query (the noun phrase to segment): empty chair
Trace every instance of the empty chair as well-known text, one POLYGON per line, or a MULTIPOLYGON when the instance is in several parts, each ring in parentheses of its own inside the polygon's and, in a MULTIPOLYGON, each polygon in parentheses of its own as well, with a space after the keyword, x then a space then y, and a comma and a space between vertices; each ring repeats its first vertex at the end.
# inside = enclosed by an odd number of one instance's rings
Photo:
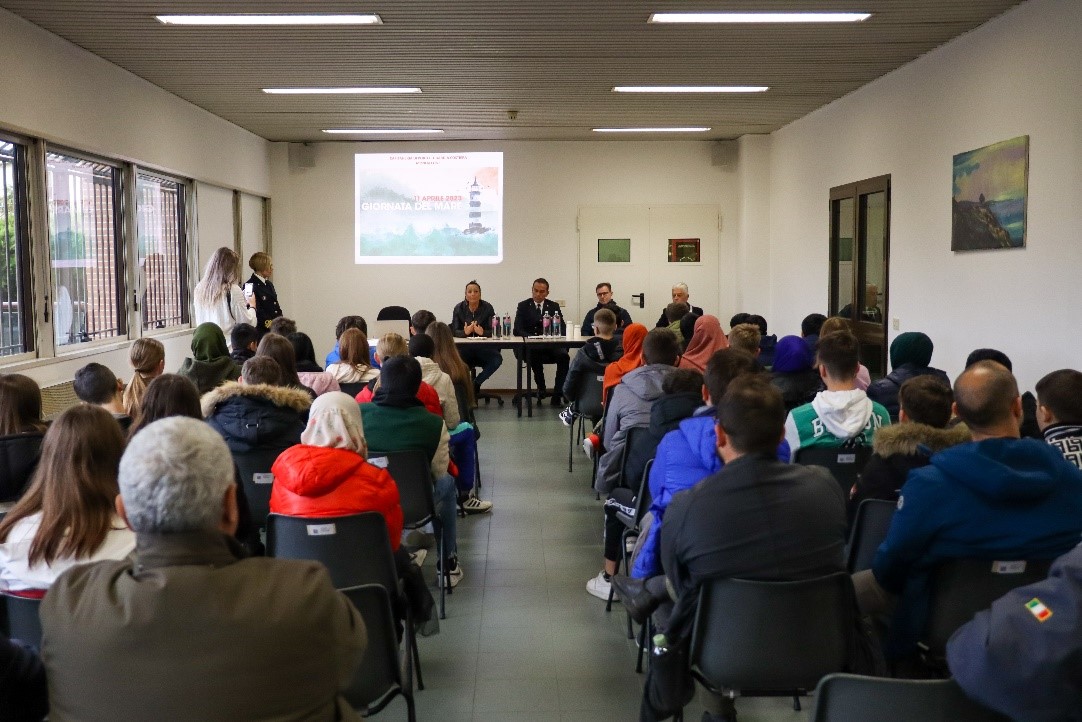
POLYGON ((839 483, 847 499, 860 474, 872 456, 873 450, 870 446, 834 447, 820 446, 798 448, 794 462, 806 465, 815 465, 827 468, 839 483))
POLYGON ((568 473, 573 471, 573 452, 576 446, 580 445, 586 432, 585 424, 587 419, 591 420, 591 425, 601 418, 603 414, 602 396, 603 380, 603 374, 585 373, 580 377, 575 397, 568 400, 572 410, 572 421, 569 431, 568 462, 568 473))
POLYGON ((994 722, 1008 719, 983 707, 966 696, 953 680, 916 680, 869 677, 849 674, 832 674, 823 678, 817 686, 814 722, 910 722, 916 720, 923 722, 994 722))
POLYGON ((406 659, 404 664, 400 663, 399 652, 390 602, 385 588, 378 584, 367 584, 351 587, 341 590, 351 601, 364 620, 367 633, 367 647, 350 685, 344 693, 345 700, 366 717, 379 712, 399 694, 403 696, 407 705, 408 721, 415 722, 416 716, 411 674, 410 647, 406 647, 406 659))
POLYGON ((262 528, 266 526, 274 477, 271 468, 278 455, 286 448, 274 448, 270 449, 256 449, 246 452, 233 452, 232 454, 251 514, 252 522, 256 527, 262 528))
POLYGON ((399 306, 385 306, 378 311, 376 321, 393 321, 400 320, 409 321, 411 318, 411 314, 405 307, 399 306))
POLYGON ((39 614, 42 599, 5 594, 1 594, 0 598, 3 602, 6 612, 6 633, 10 638, 22 640, 38 649, 41 649, 42 629, 39 614))
POLYGON ((847 553, 847 569, 850 574, 871 568, 875 553, 886 536, 897 507, 897 502, 875 499, 866 499, 858 507, 849 541, 847 553))

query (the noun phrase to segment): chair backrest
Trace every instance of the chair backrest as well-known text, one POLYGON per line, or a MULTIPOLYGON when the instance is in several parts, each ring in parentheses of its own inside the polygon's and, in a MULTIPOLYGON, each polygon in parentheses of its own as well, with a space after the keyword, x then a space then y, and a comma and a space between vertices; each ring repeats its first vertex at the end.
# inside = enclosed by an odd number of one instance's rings
POLYGON ((44 434, 38 433, 28 433, 0 437, 0 502, 15 501, 20 497, 27 486, 31 475, 36 468, 40 459, 41 446, 44 434))
POLYGON ((383 708, 397 694, 406 694, 403 681, 394 620, 390 600, 385 589, 378 584, 366 584, 351 587, 341 590, 351 601, 364 620, 367 634, 367 645, 360 664, 354 673, 352 681, 343 695, 352 707, 363 712, 374 713, 383 708))
POLYGON ((376 466, 387 469, 398 487, 404 518, 404 523, 407 528, 418 528, 435 518, 435 507, 433 495, 433 483, 429 461, 425 453, 419 450, 412 450, 389 452, 378 451, 369 449, 368 462, 376 466))
POLYGON ((968 698, 952 679, 917 680, 868 677, 849 674, 831 674, 821 680, 816 692, 814 722, 909 722, 913 720, 924 722, 992 722, 1009 719, 991 711, 968 698))
POLYGON ((364 382, 339 382, 340 390, 348 395, 352 398, 355 398, 367 384, 364 382))
POLYGON ((796 463, 804 465, 815 465, 827 468, 832 474, 841 486, 848 500, 850 491, 872 455, 873 451, 871 446, 838 447, 816 446, 798 448, 795 459, 796 463))
POLYGON ((1015 588, 1037 582, 1047 578, 1053 559, 1008 561, 985 559, 951 559, 940 564, 933 573, 928 624, 922 641, 932 654, 938 657, 943 656, 947 642, 954 631, 967 622, 979 611, 989 608, 993 602, 1015 588))
POLYGON ((473 406, 469 404, 466 387, 462 382, 456 381, 452 383, 455 391, 458 408, 461 421, 469 423, 476 427, 476 420, 473 406))
POLYGON ((378 311, 376 321, 386 321, 401 320, 408 321, 411 319, 411 315, 407 308, 400 306, 385 306, 378 311))
POLYGON ((721 579, 708 582, 701 589, 690 654, 691 671, 703 683, 716 690, 812 690, 823 676, 844 670, 856 613, 849 574, 839 572, 823 577, 801 581, 779 582, 721 579))
POLYGON ((621 478, 620 485, 633 489, 637 489, 648 461, 654 458, 659 441, 654 437, 647 426, 629 428, 626 434, 620 470, 621 478))
POLYGON ((20 597, 3 594, 0 598, 3 602, 6 609, 6 633, 10 638, 19 639, 39 649, 41 648, 42 630, 39 614, 41 599, 20 597))
POLYGON ((640 522, 650 507, 652 499, 649 484, 649 475, 655 459, 651 458, 646 463, 642 476, 636 499, 636 522, 640 522))
POLYGON ((602 396, 604 373, 589 373, 581 374, 575 396, 570 402, 579 414, 591 419, 599 419, 603 414, 602 396))
POLYGON ((848 549, 847 568, 850 574, 871 568, 876 551, 886 536, 897 507, 897 502, 875 499, 865 499, 858 507, 850 537, 848 549))
POLYGON ((317 560, 327 566, 336 589, 365 584, 380 584, 397 597, 397 578, 386 523, 381 514, 373 511, 348 516, 330 517, 294 517, 271 513, 267 520, 267 555, 278 558, 317 560))
POLYGON ((250 509, 253 524, 261 528, 266 526, 274 478, 271 468, 275 460, 287 447, 268 449, 257 449, 246 452, 233 452, 232 456, 250 509))

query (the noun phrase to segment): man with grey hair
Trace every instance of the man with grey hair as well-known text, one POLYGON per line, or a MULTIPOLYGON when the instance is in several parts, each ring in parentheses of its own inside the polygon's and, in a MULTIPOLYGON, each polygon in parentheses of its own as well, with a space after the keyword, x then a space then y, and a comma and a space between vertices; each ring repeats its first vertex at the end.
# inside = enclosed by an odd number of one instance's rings
MULTIPOLYGON (((672 286, 672 302, 688 304, 690 309, 689 313, 695 315, 700 316, 704 315, 704 310, 700 307, 695 306, 690 304, 689 297, 689 288, 687 284, 682 281, 672 286)), ((660 317, 655 327, 667 327, 670 323, 667 319, 665 309, 663 309, 660 317)))
POLYGON ((335 590, 325 567, 315 562, 261 558, 244 559, 232 536, 239 518, 232 460, 223 439, 204 422, 176 416, 149 424, 131 441, 120 462, 117 510, 137 534, 136 552, 127 560, 80 566, 59 578, 42 603, 43 655, 49 680, 50 720, 166 719, 171 720, 209 720, 360 719, 338 695, 349 683, 368 641, 362 619, 347 599, 335 590))

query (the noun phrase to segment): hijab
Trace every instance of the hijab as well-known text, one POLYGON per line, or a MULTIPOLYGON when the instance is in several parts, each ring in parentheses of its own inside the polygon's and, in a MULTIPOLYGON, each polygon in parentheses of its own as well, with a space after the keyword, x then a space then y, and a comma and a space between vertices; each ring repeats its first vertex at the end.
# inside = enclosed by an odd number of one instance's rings
POLYGON ((700 317, 695 322, 693 336, 678 364, 678 368, 688 368, 704 373, 708 361, 715 352, 729 347, 728 341, 717 317, 708 314, 700 317))
POLYGON ((199 325, 193 334, 191 345, 192 357, 184 359, 178 374, 187 377, 194 383, 202 395, 226 381, 236 381, 241 375, 241 369, 230 356, 223 331, 217 324, 208 322, 199 325))
POLYGON ((779 373, 787 373, 807 371, 812 368, 814 361, 814 353, 803 338, 793 335, 781 337, 776 346, 772 371, 779 373))
POLYGON ((308 423, 301 435, 301 444, 327 448, 348 449, 363 456, 367 456, 367 446, 364 434, 361 413, 357 402, 341 391, 332 391, 324 394, 314 401, 310 410, 308 423))
POLYGON ((642 350, 643 341, 648 331, 644 324, 632 323, 625 328, 622 338, 623 354, 620 359, 611 363, 606 367, 603 384, 603 401, 608 397, 609 389, 617 385, 625 374, 643 365, 642 350))
POLYGON ((905 332, 896 337, 890 347, 890 356, 891 366, 894 370, 905 364, 925 369, 930 363, 933 351, 933 344, 929 336, 921 332, 905 332))
POLYGON ((198 326, 193 334, 191 348, 194 360, 206 363, 213 363, 224 357, 228 359, 229 353, 224 334, 220 326, 211 322, 206 322, 198 326))

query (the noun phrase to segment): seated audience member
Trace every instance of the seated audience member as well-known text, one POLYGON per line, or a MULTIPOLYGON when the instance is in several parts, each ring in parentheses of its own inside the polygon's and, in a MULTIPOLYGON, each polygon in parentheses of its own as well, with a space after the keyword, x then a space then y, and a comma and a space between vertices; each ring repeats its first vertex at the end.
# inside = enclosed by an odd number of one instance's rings
MULTIPOLYGON (((852 333, 852 325, 849 319, 834 316, 826 319, 823 323, 820 330, 820 338, 829 334, 841 331, 852 333)), ((856 388, 861 390, 866 391, 871 382, 870 373, 866 365, 860 364, 854 381, 856 388)), ((821 383, 820 390, 825 389, 825 385, 821 383)), ((818 340, 816 344, 816 350, 818 347, 818 340)))
POLYGON ((761 353, 760 343, 761 337, 761 333, 758 326, 752 323, 744 323, 731 327, 728 337, 727 336, 729 347, 741 351, 758 358, 761 353))
POLYGON ((613 313, 615 320, 614 333, 622 333, 625 328, 633 322, 629 312, 617 304, 614 299, 611 284, 607 282, 601 282, 594 288, 598 300, 597 305, 587 312, 582 323, 583 333, 591 333, 598 336, 597 331, 593 326, 595 319, 596 313, 602 310, 608 310, 613 313))
POLYGON ((163 344, 158 340, 150 338, 141 338, 134 341, 129 350, 129 362, 132 367, 134 374, 124 390, 122 400, 125 413, 132 419, 137 415, 139 404, 148 384, 164 372, 165 362, 165 353, 163 344))
POLYGON ((39 461, 42 439, 47 427, 42 418, 42 400, 40 388, 34 380, 19 374, 2 374, 0 378, 0 437, 16 437, 0 444, 0 511, 5 511, 22 495, 39 461))
POLYGON ((42 602, 43 657, 49 680, 50 717, 60 720, 123 720, 357 719, 339 693, 349 685, 368 641, 363 621, 348 599, 334 589, 327 570, 318 562, 267 558, 246 558, 231 538, 238 522, 232 459, 222 439, 204 423, 189 418, 171 418, 152 423, 132 440, 120 463, 118 509, 138 537, 134 558, 79 567, 60 578, 42 602))
MULTIPOLYGON (((836 481, 825 468, 787 465, 776 458, 776 449, 784 434, 785 412, 780 393, 761 375, 739 377, 730 382, 724 396, 717 403, 716 449, 724 464, 722 470, 672 499, 662 525, 662 561, 676 601, 669 615, 666 608, 655 614, 655 624, 674 646, 688 643, 702 583, 716 578, 743 578, 784 581, 805 580, 843 571, 846 526, 844 496, 836 481)), ((703 691, 704 720, 731 720, 735 718, 734 700, 703 691)))
POLYGON ((789 413, 785 426, 785 434, 794 462, 799 448, 814 446, 841 446, 847 444, 871 445, 877 429, 890 424, 889 415, 884 407, 868 398, 865 392, 856 388, 855 379, 859 364, 859 344, 855 336, 844 331, 821 336, 817 356, 819 374, 827 389, 818 393, 812 402, 795 408, 789 413))
POLYGON ((325 367, 341 361, 339 345, 340 339, 345 330, 349 328, 356 328, 362 332, 367 338, 368 330, 366 320, 361 316, 353 315, 342 317, 337 323, 335 331, 335 346, 325 359, 325 367))
POLYGON ((440 403, 443 418, 449 431, 455 429, 461 421, 457 398, 451 378, 432 358, 435 352, 435 345, 431 337, 424 333, 419 333, 409 338, 408 345, 410 355, 417 360, 422 372, 422 380, 436 390, 440 403))
POLYGON ((953 391, 935 376, 925 375, 906 380, 899 391, 899 423, 879 429, 873 441, 874 453, 861 473, 851 493, 850 509, 853 513, 864 499, 878 499, 895 501, 910 472, 929 463, 932 454, 971 440, 969 429, 962 423, 949 427, 953 403, 953 391))
MULTIPOLYGON (((603 376, 608 365, 621 356, 622 352, 619 340, 615 338, 616 316, 609 308, 599 308, 591 317, 595 335, 591 337, 571 360, 563 389, 564 398, 571 402, 578 398, 580 384, 587 375, 603 376)), ((569 405, 558 415, 564 426, 571 426, 574 418, 573 407, 569 405)), ((592 419, 593 423, 597 423, 598 419, 592 419)))
POLYGON ((887 654, 895 659, 912 652, 925 625, 930 578, 935 566, 949 558, 1026 559, 1051 559, 1076 546, 1082 533, 1082 472, 1047 443, 1018 437, 1021 405, 1015 378, 1005 367, 994 362, 982 360, 962 373, 954 385, 954 411, 969 427, 973 440, 932 455, 929 465, 912 471, 901 491, 898 508, 886 538, 875 555, 872 569, 853 576, 862 610, 869 614, 885 611, 887 604, 884 592, 900 597, 891 627, 887 654))
POLYGON ((48 709, 48 694, 45 671, 36 650, 28 644, 19 640, 12 640, 0 633, 0 709, 4 722, 40 722, 47 717, 48 709))
MULTIPOLYGON (((292 344, 284 337, 268 331, 260 341, 257 351, 256 357, 269 357, 277 363, 280 371, 280 381, 278 385, 303 391, 313 400, 316 398, 316 393, 301 382, 297 371, 295 354, 292 344)), ((307 409, 302 413, 302 420, 307 420, 307 409)))
POLYGON ((622 355, 605 368, 603 383, 602 398, 603 405, 608 403, 612 391, 621 381, 625 375, 643 365, 643 342, 649 330, 642 324, 633 323, 625 329, 622 339, 622 355))
MULTIPOLYGON (((708 363, 703 385, 699 390, 700 398, 705 404, 698 407, 691 416, 680 421, 677 428, 665 434, 658 444, 649 479, 651 502, 649 511, 651 522, 640 550, 634 561, 631 576, 644 579, 661 574, 660 553, 661 527, 665 512, 674 495, 691 487, 703 479, 719 471, 723 463, 717 453, 715 428, 716 418, 714 399, 722 398, 730 382, 741 375, 761 373, 761 368, 750 354, 731 348, 717 351, 708 363)), ((790 456, 783 440, 778 448, 778 458, 786 462, 790 456)))
POLYGON ((1082 545, 1055 560, 1047 579, 1009 592, 956 631, 947 645, 947 659, 952 677, 967 695, 992 710, 1017 720, 1077 720, 1082 704, 1082 545))
POLYGON ((775 349, 778 340, 776 334, 768 334, 768 327, 766 319, 762 315, 752 314, 745 322, 756 325, 760 332, 760 353, 758 359, 761 364, 769 370, 773 364, 775 349))
POLYGON ((741 312, 733 315, 730 320, 729 327, 731 329, 740 324, 749 323, 749 319, 751 318, 751 314, 745 312, 741 312))
MULTIPOLYGON (((548 300, 549 284, 545 278, 536 278, 531 285, 531 297, 518 302, 513 324, 513 334, 520 337, 541 336, 546 329, 544 319, 546 315, 550 318, 561 312, 560 305, 548 300)), ((566 348, 549 347, 532 350, 528 357, 530 369, 536 382, 537 397, 540 402, 548 392, 545 379, 544 364, 556 364, 555 380, 550 403, 553 407, 559 405, 570 359, 566 348)), ((516 348, 515 357, 521 359, 523 352, 516 348)))
POLYGON ((202 395, 226 381, 236 381, 240 376, 240 368, 230 356, 221 327, 214 323, 209 322, 199 325, 194 331, 191 344, 192 357, 185 359, 177 373, 190 379, 202 395))
POLYGON ((256 327, 246 323, 237 323, 231 331, 230 344, 232 349, 230 356, 239 367, 246 361, 254 356, 261 336, 260 332, 256 327))
POLYGON ((267 328, 270 333, 275 333, 284 337, 287 337, 298 330, 296 322, 292 319, 287 318, 283 316, 278 316, 272 320, 267 328))
POLYGON ((74 391, 77 397, 85 403, 102 407, 111 414, 125 433, 131 425, 132 419, 125 411, 123 399, 124 385, 109 368, 99 363, 91 362, 75 372, 74 391))
POLYGON ((310 389, 318 396, 331 391, 340 391, 339 383, 333 376, 325 371, 316 362, 314 347, 310 338, 307 334, 298 332, 287 335, 287 339, 293 347, 296 360, 297 373, 301 384, 310 389))
POLYGON ((688 303, 674 302, 668 305, 665 310, 665 317, 668 322, 666 326, 677 338, 678 343, 683 344, 683 337, 681 327, 681 323, 682 319, 691 313, 688 303))
MULTIPOLYGON (((464 300, 455 306, 452 313, 452 324, 453 336, 461 338, 491 338, 493 333, 493 321, 502 329, 501 321, 491 304, 481 299, 481 288, 476 280, 471 280, 465 287, 464 300)), ((473 385, 474 397, 480 395, 480 386, 491 377, 502 364, 503 359, 501 350, 483 345, 466 346, 459 349, 460 356, 469 369, 480 366, 481 370, 477 375, 473 385)))
POLYGON ((379 370, 370 365, 369 346, 366 335, 358 329, 350 328, 345 331, 339 339, 340 361, 327 366, 326 371, 339 383, 366 383, 378 376, 379 370))
POLYGON ((75 566, 106 559, 122 559, 135 548, 135 536, 114 510, 114 500, 117 494, 117 467, 124 449, 124 438, 118 425, 112 422, 109 413, 98 406, 80 405, 63 412, 51 425, 43 441, 40 462, 25 493, 0 522, 0 587, 8 591, 47 590, 62 573, 75 566))
POLYGON ((639 479, 623 479, 621 473, 626 438, 631 428, 649 426, 652 405, 662 394, 662 383, 672 371, 679 354, 679 347, 675 337, 668 329, 657 328, 648 333, 643 343, 643 355, 646 365, 625 375, 615 390, 606 413, 603 442, 604 452, 599 460, 594 487, 599 493, 609 495, 605 505, 605 542, 603 570, 587 582, 587 591, 595 597, 608 600, 611 577, 621 556, 620 533, 622 526, 615 516, 618 509, 632 507, 639 479))
POLYGON ((309 410, 313 399, 303 390, 283 386, 280 367, 271 357, 258 355, 244 364, 242 382, 229 382, 204 395, 201 400, 201 409, 207 423, 221 435, 232 453, 246 453, 258 450, 285 449, 300 442, 301 434, 305 427, 299 416, 309 410))
POLYGON ((1082 372, 1071 369, 1063 369, 1046 374, 1036 385, 1038 405, 1037 420, 1046 441, 1058 449, 1069 462, 1082 469, 1082 372))
POLYGON ((711 315, 704 315, 695 322, 694 335, 679 361, 679 368, 686 368, 696 370, 701 373, 705 372, 706 364, 716 351, 730 347, 728 340, 717 318, 711 315))
POLYGON ((685 351, 690 344, 694 334, 694 328, 695 324, 701 316, 693 313, 689 313, 680 320, 680 333, 682 338, 681 347, 681 352, 685 351))
POLYGON ((421 309, 414 313, 410 319, 410 334, 413 336, 424 334, 430 324, 437 320, 434 313, 425 309, 421 309))
POLYGON ((892 421, 896 421, 898 416, 898 392, 902 384, 908 379, 923 375, 933 375, 949 386, 950 380, 943 371, 929 367, 933 351, 933 343, 926 334, 919 332, 905 332, 895 338, 890 347, 891 373, 869 385, 867 392, 869 398, 883 405, 888 411, 892 421))
POLYGON ((813 313, 808 315, 802 320, 801 327, 801 336, 812 352, 816 350, 822 326, 826 319, 825 315, 818 313, 813 313))
MULTIPOLYGON (((702 308, 690 304, 689 297, 689 289, 686 283, 681 282, 674 285, 671 290, 671 302, 689 304, 689 312, 698 316, 703 316, 705 313, 702 308)), ((667 320, 666 312, 663 311, 655 327, 665 327, 669 326, 670 321, 667 320)))
MULTIPOLYGON (((437 539, 442 529, 446 538, 446 547, 442 551, 443 559, 438 566, 447 585, 455 587, 463 578, 463 570, 457 559, 457 523, 456 486, 453 478, 448 472, 449 452, 447 427, 440 417, 427 411, 416 397, 421 383, 421 369, 418 361, 410 357, 397 356, 383 361, 380 384, 371 402, 360 405, 363 427, 370 453, 421 450, 429 460, 434 484, 434 496, 438 518, 434 523, 437 539)), ((429 341, 428 336, 415 336, 429 341)))
MULTIPOLYGON (((1031 391, 1025 391, 1021 396, 1023 415, 1020 431, 1022 438, 1032 438, 1043 441, 1044 437, 1037 420, 1037 399, 1031 391)), ((1013 366, 1009 357, 1001 351, 989 348, 980 348, 970 353, 966 361, 966 369, 979 361, 988 360, 997 362, 1013 372, 1013 366)))
MULTIPOLYGON (((380 364, 385 363, 388 359, 399 356, 409 356, 408 344, 403 337, 396 333, 391 332, 383 335, 379 340, 375 348, 376 361, 380 364)), ((442 408, 437 392, 428 384, 422 381, 418 391, 417 398, 428 411, 442 418, 442 408)), ((371 381, 356 395, 355 400, 361 404, 371 402, 375 394, 380 387, 380 378, 371 381)))
POLYGON ((775 350, 775 355, 770 378, 771 382, 781 393, 787 411, 812 401, 820 389, 822 381, 815 366, 815 351, 806 343, 805 339, 795 336, 784 336, 779 340, 775 350))
POLYGON ((449 326, 443 322, 437 321, 427 326, 425 334, 433 340, 433 349, 431 359, 450 379, 459 405, 461 421, 467 421, 469 414, 464 412, 476 406, 470 370, 458 353, 454 340, 454 336, 449 326), (457 398, 459 390, 463 391, 465 395, 464 399, 457 398))

